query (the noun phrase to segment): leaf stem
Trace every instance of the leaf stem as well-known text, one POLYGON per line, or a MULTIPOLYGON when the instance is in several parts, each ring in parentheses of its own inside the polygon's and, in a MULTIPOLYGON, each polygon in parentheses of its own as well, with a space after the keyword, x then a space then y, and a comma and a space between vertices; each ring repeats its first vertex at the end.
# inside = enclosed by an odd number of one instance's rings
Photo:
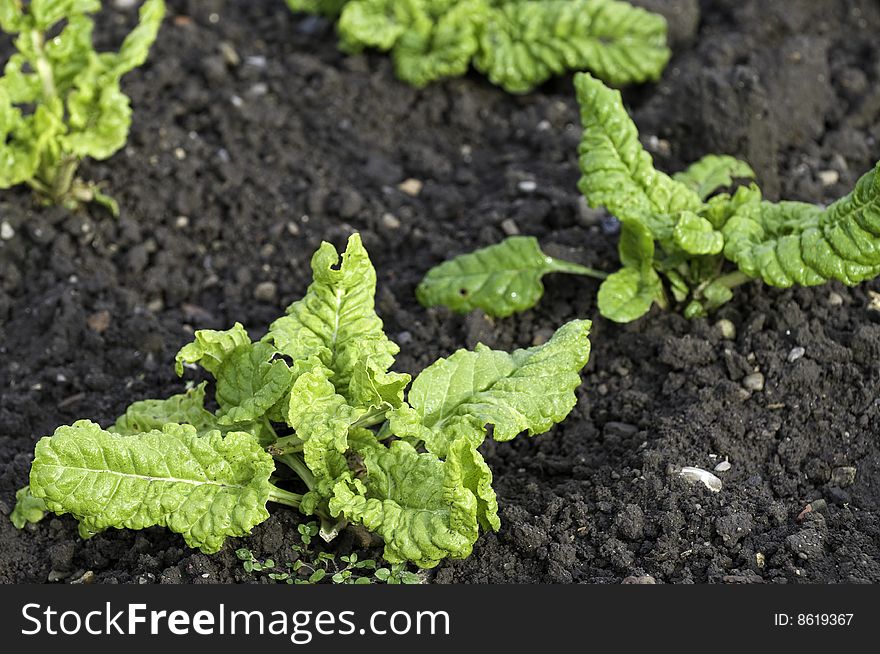
POLYGON ((724 286, 730 289, 732 289, 746 283, 750 282, 753 278, 740 271, 735 271, 716 278, 715 282, 724 286))
POLYGON ((290 492, 277 487, 278 486, 271 485, 269 495, 269 501, 290 506, 298 509, 302 500, 302 495, 290 492))
POLYGON ((385 421, 382 425, 376 434, 376 438, 381 441, 391 437, 392 435, 390 423, 389 421, 385 421))
POLYGON ((314 490, 316 483, 315 477, 309 469, 302 458, 298 454, 292 453, 287 453, 275 456, 275 459, 291 468, 302 480, 310 490, 314 490))
POLYGON ((57 93, 51 64, 46 56, 44 48, 44 37, 41 31, 35 29, 30 32, 32 46, 36 55, 36 60, 34 66, 41 83, 44 100, 46 103, 57 97, 57 93))
POLYGON ((547 266, 550 272, 559 272, 586 276, 602 280, 608 278, 608 273, 591 268, 582 265, 548 256, 546 257, 547 266))
POLYGON ((302 452, 304 441, 294 434, 293 435, 277 438, 275 442, 268 446, 266 449, 269 453, 277 457, 289 453, 302 452))
POLYGON ((357 427, 371 427, 384 422, 388 411, 387 405, 386 407, 375 408, 366 414, 364 415, 351 425, 352 428, 357 427))

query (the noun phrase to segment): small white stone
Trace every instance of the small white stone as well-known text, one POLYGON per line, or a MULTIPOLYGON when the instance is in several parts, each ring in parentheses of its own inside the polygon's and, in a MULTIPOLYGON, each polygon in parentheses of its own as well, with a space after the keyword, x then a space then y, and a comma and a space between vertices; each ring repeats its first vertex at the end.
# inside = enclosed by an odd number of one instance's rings
POLYGON ((843 297, 839 294, 835 292, 831 292, 829 295, 828 300, 829 305, 834 306, 840 306, 844 303, 843 297))
POLYGON ((803 357, 805 353, 805 348, 797 346, 792 348, 787 357, 788 362, 792 363, 803 357))
POLYGON ((513 219, 508 218, 504 220, 501 224, 501 228, 504 233, 508 236, 512 236, 519 235, 520 231, 516 223, 513 219))
POLYGON ((526 180, 519 182, 517 186, 519 190, 526 193, 530 193, 534 192, 537 188, 536 182, 529 180, 526 180))
POLYGON ((743 378, 742 383, 744 388, 750 391, 759 392, 764 389, 765 381, 764 375, 758 371, 754 373, 750 374, 743 378))
POLYGON ((720 462, 715 466, 714 470, 717 472, 725 472, 731 469, 732 466, 728 460, 725 460, 720 462))
POLYGON ((683 467, 679 474, 690 482, 702 482, 707 488, 713 492, 719 492, 722 488, 722 481, 711 472, 695 467, 683 467))
POLYGON ((729 319, 721 319, 716 322, 716 327, 720 332, 723 338, 727 340, 735 340, 736 336, 736 327, 729 319))
POLYGON ((401 225, 401 221, 397 217, 390 213, 384 213, 382 217, 382 221, 383 225, 389 229, 398 229, 401 225))
POLYGON ((827 170, 823 170, 818 173, 818 177, 823 186, 828 187, 838 183, 840 178, 839 174, 836 170, 831 169, 827 170))
POLYGON ((3 221, 0 225, 0 239, 4 240, 8 240, 12 239, 15 234, 15 230, 7 221, 3 221))
POLYGON ((423 181, 413 178, 409 178, 398 184, 398 189, 402 192, 412 197, 415 197, 419 195, 423 187, 423 181))

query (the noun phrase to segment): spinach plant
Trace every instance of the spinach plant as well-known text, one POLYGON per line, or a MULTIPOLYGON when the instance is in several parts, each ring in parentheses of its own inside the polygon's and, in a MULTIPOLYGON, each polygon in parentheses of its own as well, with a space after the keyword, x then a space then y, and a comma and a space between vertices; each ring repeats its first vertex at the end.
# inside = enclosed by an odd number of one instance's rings
POLYGON ((95 52, 92 43, 93 21, 89 15, 101 8, 100 0, 0 0, 0 26, 7 34, 15 34, 15 52, 6 63, 0 83, 0 189, 24 183, 31 187, 40 201, 49 204, 60 204, 73 208, 84 202, 98 202, 117 215, 119 206, 95 184, 76 178, 77 169, 83 158, 106 159, 125 145, 131 120, 130 99, 120 90, 120 79, 125 73, 143 64, 156 37, 165 9, 164 0, 146 0, 141 7, 139 23, 123 42, 118 52, 95 52))
MULTIPOLYGON (((748 165, 729 156, 708 155, 673 177, 655 169, 651 157, 639 143, 637 128, 624 109, 620 94, 585 73, 575 77, 584 131, 578 154, 582 175, 578 186, 591 207, 605 207, 620 221, 619 257, 623 268, 606 277, 599 289, 598 304, 601 315, 618 322, 629 322, 645 314, 654 303, 664 308, 678 302, 687 317, 703 316, 731 300, 735 287, 757 278, 774 287, 815 286, 833 279, 852 285, 880 275, 880 163, 858 181, 853 191, 826 208, 800 202, 767 202, 755 182, 729 193, 716 191, 755 174, 748 165)), ((601 276, 590 269, 565 270, 570 264, 543 256, 535 240, 516 237, 494 246, 450 260, 429 271, 416 293, 425 305, 444 304, 458 311, 480 308, 492 315, 503 316, 533 306, 541 296, 540 275, 549 271, 601 276)))
POLYGON ((551 77, 572 69, 589 69, 613 83, 641 82, 658 78, 671 55, 666 42, 666 20, 661 16, 617 0, 286 0, 293 10, 314 13, 338 19, 341 49, 356 53, 367 47, 392 52, 398 77, 418 88, 438 79, 463 75, 472 63, 494 83, 513 93, 527 92, 551 77))
POLYGON ((218 551, 228 536, 242 536, 268 517, 267 501, 290 506, 320 519, 322 536, 330 541, 347 522, 357 523, 385 539, 384 557, 391 563, 412 562, 421 567, 432 567, 445 557, 468 557, 481 529, 500 529, 491 472, 477 449, 489 433, 497 441, 508 441, 520 433, 541 434, 566 417, 576 403, 575 389, 590 353, 589 321, 571 321, 543 345, 507 353, 479 345, 472 351, 461 350, 426 367, 411 384, 408 374, 388 371, 399 348, 386 336, 374 306, 376 274, 358 235, 352 235, 341 259, 332 245, 324 242, 312 259, 313 281, 302 299, 292 304, 259 341, 253 342, 240 323, 225 331, 201 330, 176 356, 177 373, 196 365, 214 377, 215 412, 205 408, 207 381, 167 399, 137 401, 108 429, 84 419, 39 440, 30 474, 30 497, 43 501, 45 510, 76 517, 83 537, 111 528, 139 529, 158 524, 183 535, 187 544, 208 553, 218 551))

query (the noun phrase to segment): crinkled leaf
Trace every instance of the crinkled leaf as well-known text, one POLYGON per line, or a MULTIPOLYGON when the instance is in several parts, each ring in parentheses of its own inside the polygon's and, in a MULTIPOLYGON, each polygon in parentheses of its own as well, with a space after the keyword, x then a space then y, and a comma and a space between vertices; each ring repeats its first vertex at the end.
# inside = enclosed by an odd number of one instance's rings
POLYGON ((357 233, 350 237, 339 267, 339 255, 331 244, 324 242, 312 258, 313 281, 303 299, 290 305, 285 316, 273 322, 264 340, 271 342, 284 354, 296 361, 316 356, 333 374, 332 381, 338 392, 349 399, 349 384, 358 361, 370 360, 377 370, 387 371, 399 349, 384 333, 382 321, 375 312, 374 304, 376 273, 357 233))
POLYGON ((175 357, 175 369, 178 376, 182 376, 185 364, 197 364, 216 377, 217 371, 227 356, 241 346, 250 344, 251 340, 243 326, 237 321, 233 327, 226 331, 208 330, 197 330, 194 335, 194 341, 182 347, 175 357))
POLYGON ((164 0, 145 0, 139 11, 139 21, 137 25, 125 38, 113 63, 112 70, 113 75, 120 76, 144 64, 147 59, 151 47, 157 37, 165 12, 165 5, 164 0))
POLYGON ((167 423, 187 424, 193 426, 201 433, 217 428, 215 416, 204 408, 206 381, 196 387, 163 400, 153 399, 142 400, 131 404, 123 415, 118 418, 108 431, 124 435, 132 435, 161 429, 167 423))
POLYGON ((387 447, 375 442, 360 449, 367 471, 367 477, 360 485, 342 481, 336 485, 329 506, 332 516, 342 515, 350 521, 359 523, 385 540, 384 558, 391 563, 410 561, 421 567, 430 568, 446 557, 463 558, 469 555, 478 536, 480 524, 497 527, 497 508, 491 488, 491 474, 476 449, 464 440, 450 448, 448 459, 444 462, 431 453, 419 453, 407 442, 397 441, 387 447))
POLYGON ((417 87, 421 87, 431 82, 444 78, 461 76, 467 72, 471 60, 479 48, 478 34, 486 12, 485 0, 460 0, 445 12, 432 18, 419 16, 397 39, 393 52, 396 72, 399 78, 417 87))
POLYGON ((199 548, 206 553, 217 552, 227 537, 246 535, 256 525, 269 517, 265 507, 270 491, 269 477, 275 468, 272 459, 249 434, 232 432, 223 437, 218 431, 199 437, 194 427, 183 425, 167 425, 164 430, 129 436, 113 434, 88 421, 80 421, 70 426, 60 427, 53 436, 39 440, 30 477, 30 488, 34 496, 45 500, 48 509, 58 514, 70 513, 80 521, 88 534, 108 528, 140 529, 152 526, 164 526, 182 535, 189 546, 199 548))
POLYGON ((48 28, 66 17, 81 14, 93 13, 101 9, 101 0, 31 0, 29 7, 29 13, 34 21, 34 27, 41 30, 48 28))
POLYGON ((755 179, 755 174, 751 167, 746 163, 728 155, 707 155, 691 165, 684 171, 678 173, 673 176, 675 180, 684 184, 697 193, 701 199, 705 200, 719 188, 730 186, 735 179, 755 179))
POLYGON ((270 343, 261 342, 250 345, 240 346, 225 357, 216 372, 216 399, 220 406, 219 423, 223 425, 251 422, 265 417, 274 406, 287 396, 294 380, 294 374, 284 360, 276 357, 277 351, 270 343))
POLYGON ((349 429, 368 411, 364 408, 353 408, 347 404, 345 398, 338 394, 331 382, 326 368, 316 367, 313 371, 301 374, 293 384, 286 418, 289 425, 294 428, 297 436, 303 441, 303 456, 308 467, 319 480, 334 479, 347 468, 344 455, 348 448, 349 429))
POLYGON ((41 498, 34 497, 31 493, 29 486, 25 486, 16 492, 16 504, 10 516, 10 520, 17 529, 23 529, 29 523, 36 523, 42 520, 48 510, 45 501, 41 498))
POLYGON ((33 134, 32 120, 26 121, 22 116, 20 110, 12 105, 9 94, 4 86, 0 83, 0 142, 5 145, 0 145, 0 188, 6 188, 23 182, 33 176, 39 163, 39 151, 31 145, 37 136, 33 134))
POLYGON ((576 403, 575 388, 581 383, 580 372, 590 358, 589 321, 575 320, 561 327, 548 342, 543 345, 508 353, 492 350, 480 344, 472 351, 459 350, 447 359, 441 359, 427 368, 414 380, 409 395, 409 403, 420 419, 416 423, 412 413, 403 408, 391 412, 392 429, 396 435, 423 439, 427 448, 439 456, 445 456, 451 442, 467 434, 476 445, 482 441, 485 425, 493 424, 493 438, 506 442, 525 430, 531 435, 543 433, 565 418, 576 403))
POLYGON ((118 82, 115 82, 99 90, 92 86, 87 86, 72 92, 68 98, 68 124, 69 132, 63 138, 63 146, 66 151, 81 157, 89 156, 98 159, 106 159, 123 147, 126 141, 131 120, 131 110, 128 97, 119 90, 118 82))
POLYGON ((408 25, 422 21, 430 21, 419 0, 358 0, 350 3, 343 9, 338 26, 343 45, 347 50, 355 52, 365 47, 371 47, 383 50, 390 50, 407 29, 408 25))
POLYGON ((578 274, 596 274, 587 268, 551 257, 543 253, 535 237, 515 236, 494 245, 455 257, 431 269, 416 289, 417 299, 425 306, 444 305, 457 312, 466 312, 478 308, 492 316, 505 317, 533 307, 543 294, 542 276, 554 272, 564 272, 578 274))
POLYGON ((22 25, 24 19, 24 15, 21 4, 16 0, 0 0, 0 29, 7 33, 14 33, 19 31, 22 25))
POLYGON ((698 212, 702 205, 699 195, 688 187, 654 168, 652 159, 639 142, 637 128, 625 110, 619 91, 611 89, 584 72, 575 76, 577 98, 580 105, 583 134, 579 147, 579 159, 582 176, 578 185, 591 207, 603 206, 622 221, 641 220, 657 238, 665 228, 670 230, 672 225, 667 216, 685 210, 698 212))
POLYGON ((680 214, 673 231, 674 242, 680 248, 691 255, 708 255, 720 253, 724 246, 724 239, 722 234, 714 229, 710 221, 689 211, 685 211, 680 214))
POLYGON ((528 91, 551 77, 569 70, 591 70, 599 77, 616 84, 653 80, 659 77, 670 57, 670 51, 666 44, 666 22, 663 17, 627 3, 613 0, 543 0, 539 1, 511 1, 496 3, 481 35, 479 55, 475 58, 475 66, 488 75, 491 81, 514 93, 528 91))
POLYGON ((377 408, 381 407, 392 408, 399 406, 403 403, 405 389, 411 378, 408 374, 385 371, 371 359, 362 359, 355 364, 349 386, 348 396, 353 406, 358 407, 377 408))
POLYGON ((759 277, 772 286, 788 287, 794 284, 812 286, 833 279, 852 285, 880 275, 880 163, 875 168, 861 177, 854 190, 825 209, 818 206, 797 202, 750 202, 742 205, 723 227, 726 257, 735 262, 742 272, 752 277, 759 277))
POLYGON ((649 311, 654 301, 662 295, 662 283, 654 268, 648 266, 640 268, 625 267, 609 276, 600 287, 598 295, 598 305, 601 315, 613 321, 623 323, 630 322, 640 317, 649 311))

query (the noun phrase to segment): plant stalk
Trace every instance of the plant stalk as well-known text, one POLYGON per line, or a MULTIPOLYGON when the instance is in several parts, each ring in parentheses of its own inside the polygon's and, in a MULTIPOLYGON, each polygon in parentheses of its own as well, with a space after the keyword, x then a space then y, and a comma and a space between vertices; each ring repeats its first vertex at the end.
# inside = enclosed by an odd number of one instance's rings
POLYGON ((608 277, 608 273, 571 262, 558 259, 547 256, 547 265, 551 272, 559 272, 579 275, 591 277, 597 279, 603 280, 608 277))
POLYGON ((735 271, 719 277, 715 281, 730 289, 732 289, 753 280, 751 277, 740 271, 735 271))
POLYGON ((292 453, 288 453, 275 456, 276 460, 286 465, 298 475, 310 490, 314 490, 316 483, 315 477, 306 465, 304 461, 298 454, 292 453))
POLYGON ((58 96, 51 64, 46 56, 44 48, 44 35, 38 30, 32 30, 30 33, 32 46, 36 54, 36 59, 34 66, 41 83, 44 100, 46 104, 58 96))
POLYGON ((272 485, 270 489, 269 497, 269 501, 290 506, 298 509, 302 500, 302 495, 287 491, 272 485))

